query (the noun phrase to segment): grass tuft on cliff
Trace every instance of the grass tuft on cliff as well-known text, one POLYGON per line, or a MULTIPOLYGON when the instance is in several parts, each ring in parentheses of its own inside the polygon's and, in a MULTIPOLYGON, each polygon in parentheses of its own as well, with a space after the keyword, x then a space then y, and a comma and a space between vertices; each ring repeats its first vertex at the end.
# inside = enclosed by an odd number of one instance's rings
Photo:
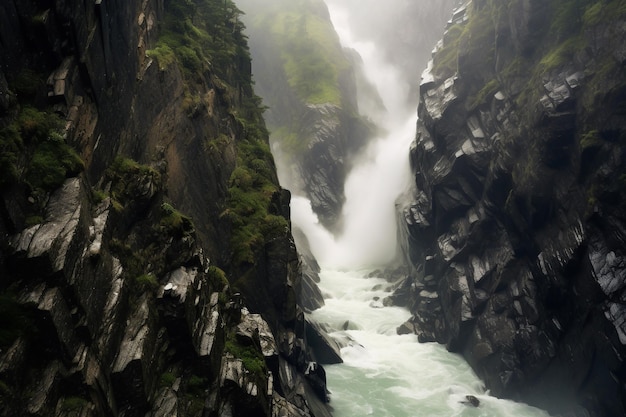
POLYGON ((0 130, 0 188, 16 183, 23 182, 30 186, 32 192, 50 192, 59 187, 68 177, 75 176, 84 169, 84 164, 77 152, 67 144, 63 134, 63 120, 55 113, 30 106, 19 107, 16 119, 0 130))

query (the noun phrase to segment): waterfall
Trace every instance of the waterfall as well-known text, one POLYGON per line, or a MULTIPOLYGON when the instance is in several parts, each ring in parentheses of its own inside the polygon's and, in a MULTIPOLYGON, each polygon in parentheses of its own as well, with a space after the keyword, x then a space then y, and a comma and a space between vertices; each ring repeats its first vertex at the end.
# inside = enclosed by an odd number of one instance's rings
MULTIPOLYGON (((356 50, 363 59, 365 74, 379 92, 387 111, 381 112, 363 106, 361 111, 381 128, 382 134, 367 147, 358 158, 345 184, 346 201, 343 212, 344 228, 341 236, 335 237, 320 225, 306 197, 294 196, 292 200, 292 222, 304 231, 322 268, 320 287, 325 295, 326 305, 311 314, 312 319, 325 324, 337 340, 344 346, 341 351, 344 363, 326 367, 334 417, 363 416, 446 416, 548 416, 545 412, 526 405, 490 397, 468 365, 460 356, 449 353, 440 344, 419 344, 415 335, 396 335, 396 328, 411 316, 406 309, 384 305, 383 300, 390 294, 389 283, 371 271, 392 261, 397 252, 397 240, 394 201, 406 188, 411 178, 408 160, 408 150, 415 132, 416 109, 407 107, 409 87, 397 70, 385 62, 375 42, 355 38, 350 29, 349 19, 353 16, 346 7, 347 0, 327 0, 331 18, 344 46, 356 50), (468 395, 481 401, 477 408, 468 404, 468 395)), ((386 7, 399 6, 403 0, 385 1, 386 7)), ((359 7, 368 7, 364 1, 359 7)))

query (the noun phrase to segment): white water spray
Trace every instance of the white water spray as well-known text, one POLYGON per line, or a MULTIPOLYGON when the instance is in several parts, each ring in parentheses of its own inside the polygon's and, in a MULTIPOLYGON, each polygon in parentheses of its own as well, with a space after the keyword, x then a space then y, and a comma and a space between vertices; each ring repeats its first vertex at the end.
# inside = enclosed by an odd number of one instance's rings
MULTIPOLYGON (((362 106, 361 110, 365 117, 373 121, 382 133, 371 142, 354 161, 354 167, 348 176, 344 188, 346 200, 342 213, 344 229, 335 240, 329 234, 319 230, 321 226, 303 198, 295 197, 292 203, 293 222, 305 231, 319 262, 327 267, 355 269, 389 264, 397 254, 397 231, 394 202, 408 186, 411 177, 408 159, 408 149, 414 135, 417 117, 415 109, 407 109, 405 105, 409 87, 402 80, 397 70, 383 61, 374 44, 353 39, 348 28, 349 11, 329 2, 330 14, 343 46, 357 51, 362 56, 364 73, 369 82, 377 89, 385 108, 383 112, 371 106, 362 106)), ((367 103, 368 99, 362 98, 359 103, 367 103)))
MULTIPOLYGON (((406 108, 408 87, 394 68, 383 62, 375 44, 353 39, 348 21, 351 16, 340 0, 327 0, 332 21, 344 46, 355 50, 362 56, 366 78, 377 88, 385 106, 386 112, 375 111, 375 107, 362 106, 361 111, 381 128, 382 134, 367 147, 357 159, 345 185, 346 201, 342 213, 344 228, 341 235, 336 238, 319 224, 306 197, 292 198, 292 220, 307 236, 313 253, 322 267, 320 287, 326 298, 326 305, 311 314, 313 319, 335 330, 330 335, 347 344, 341 351, 344 364, 326 367, 329 388, 332 392, 331 403, 335 417, 374 416, 380 417, 451 416, 505 416, 546 417, 546 413, 528 406, 494 398, 485 393, 481 382, 462 358, 449 353, 440 344, 418 344, 415 335, 396 335, 396 328, 411 316, 404 308, 383 306, 382 300, 389 295, 389 285, 383 278, 371 277, 364 269, 387 265, 397 255, 397 231, 394 202, 409 184, 411 177, 408 159, 410 143, 415 133, 416 110, 406 108), (482 402, 478 408, 467 406, 467 395, 474 395, 482 402)), ((360 100, 364 104, 372 101, 360 100)))

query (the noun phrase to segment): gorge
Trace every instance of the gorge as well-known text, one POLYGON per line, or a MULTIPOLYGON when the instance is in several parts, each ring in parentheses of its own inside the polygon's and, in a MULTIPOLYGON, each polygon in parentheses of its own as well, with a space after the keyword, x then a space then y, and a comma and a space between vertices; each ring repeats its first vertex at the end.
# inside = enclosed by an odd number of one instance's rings
POLYGON ((624 213, 626 62, 626 8, 620 0, 474 0, 458 6, 452 1, 275 0, 266 2, 219 0, 9 0, 0 6, 0 414, 10 416, 345 416, 358 415, 617 416, 626 414, 624 213))

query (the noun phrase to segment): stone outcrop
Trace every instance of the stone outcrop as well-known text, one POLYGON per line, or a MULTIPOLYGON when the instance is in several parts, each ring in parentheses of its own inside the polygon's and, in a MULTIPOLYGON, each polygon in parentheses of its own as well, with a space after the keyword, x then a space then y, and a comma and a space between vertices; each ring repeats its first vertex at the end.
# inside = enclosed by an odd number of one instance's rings
POLYGON ((414 331, 421 341, 437 341, 464 355, 494 395, 525 401, 561 415, 623 416, 625 409, 625 366, 624 287, 625 198, 623 181, 626 170, 623 155, 626 131, 622 108, 626 99, 623 47, 625 15, 616 2, 555 2, 515 1, 496 7, 492 2, 474 1, 456 14, 422 78, 417 135, 410 154, 416 187, 400 203, 399 217, 405 253, 414 270, 391 299, 410 308, 414 317, 398 331, 414 331))
MULTIPOLYGON (((307 340, 307 323, 295 297, 303 274, 289 227, 289 193, 279 188, 258 101, 251 88, 249 55, 239 26, 229 17, 195 31, 227 29, 223 42, 233 42, 237 53, 220 62, 220 50, 211 50, 211 59, 195 60, 200 52, 173 46, 163 47, 163 34, 188 2, 137 1, 72 3, 61 0, 49 2, 11 0, 0 4, 0 237, 0 414, 10 416, 201 416, 328 416, 325 374, 307 340), (240 230, 256 213, 261 210, 263 231, 251 238, 240 230), (233 197, 238 191, 255 204, 252 212, 233 197), (258 177, 247 178, 252 169, 258 177)), ((213 11, 226 3, 207 0, 201 4, 213 11)), ((204 22, 188 20, 179 30, 204 22)), ((233 6, 222 12, 236 13, 233 6)))

